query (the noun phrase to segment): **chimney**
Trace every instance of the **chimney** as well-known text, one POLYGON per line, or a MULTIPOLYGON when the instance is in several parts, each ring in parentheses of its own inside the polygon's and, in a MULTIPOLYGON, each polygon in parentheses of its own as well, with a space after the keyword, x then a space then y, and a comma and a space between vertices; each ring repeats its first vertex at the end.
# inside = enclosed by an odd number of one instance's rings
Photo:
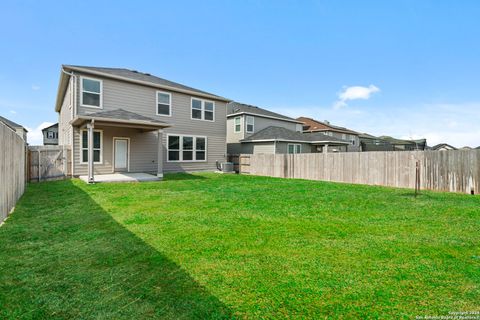
POLYGON ((327 120, 324 120, 324 123, 328 125, 331 123, 327 120))

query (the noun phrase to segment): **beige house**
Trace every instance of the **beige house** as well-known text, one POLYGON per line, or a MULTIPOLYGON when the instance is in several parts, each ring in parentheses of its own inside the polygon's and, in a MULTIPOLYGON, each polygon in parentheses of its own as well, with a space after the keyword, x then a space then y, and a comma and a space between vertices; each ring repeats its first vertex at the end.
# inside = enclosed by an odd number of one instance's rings
POLYGON ((161 178, 165 172, 214 170, 216 161, 224 161, 226 154, 226 106, 228 99, 145 73, 127 69, 90 67, 64 65, 61 70, 55 110, 59 113, 58 144, 71 147, 73 151, 72 171, 74 176, 87 175, 90 182, 94 181, 95 175, 119 172, 152 173, 161 178))

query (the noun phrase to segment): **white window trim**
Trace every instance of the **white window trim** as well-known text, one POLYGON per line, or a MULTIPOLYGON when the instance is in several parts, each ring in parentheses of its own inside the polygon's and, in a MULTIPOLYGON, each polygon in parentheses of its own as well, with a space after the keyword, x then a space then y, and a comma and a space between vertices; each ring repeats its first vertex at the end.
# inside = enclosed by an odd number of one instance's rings
POLYGON ((206 121, 211 122, 215 122, 215 112, 216 106, 214 101, 210 100, 200 99, 202 98, 191 97, 190 114, 191 120, 206 121), (193 100, 197 100, 201 101, 201 119, 195 118, 193 118, 192 109, 193 111, 193 100), (205 119, 205 102, 209 102, 213 104, 213 118, 214 119, 210 120, 205 119))
POLYGON ((287 154, 291 154, 293 153, 289 153, 289 147, 292 146, 293 146, 294 150, 293 154, 297 154, 302 152, 302 145, 300 144, 293 143, 289 143, 287 146, 287 154), (296 146, 299 146, 299 152, 296 152, 296 146))
POLYGON ((161 116, 168 117, 172 117, 172 94, 168 92, 162 91, 156 91, 156 115, 161 116), (158 111, 158 106, 159 102, 158 97, 159 93, 168 95, 169 97, 169 114, 167 115, 163 114, 159 114, 158 111))
POLYGON ((80 105, 83 107, 94 108, 99 109, 103 109, 103 80, 87 77, 81 76, 80 79, 80 105), (84 93, 83 86, 83 79, 91 80, 100 82, 100 93, 88 91, 85 90, 86 93, 99 94, 100 96, 99 102, 99 106, 89 105, 83 103, 83 91, 84 93))
MULTIPOLYGON (((82 129, 80 132, 80 164, 85 165, 89 164, 88 163, 88 161, 84 162, 83 159, 83 150, 86 148, 83 148, 83 132, 87 132, 87 136, 88 138, 88 134, 87 129, 82 129)), ((96 132, 100 132, 100 162, 94 162, 94 164, 103 164, 103 130, 95 130, 95 129, 92 131, 96 132)))
POLYGON ((207 162, 208 160, 208 140, 206 136, 202 136, 185 134, 175 134, 171 133, 173 134, 167 134, 166 149, 167 149, 166 156, 167 162, 174 163, 192 163, 192 162, 196 163, 207 162), (197 153, 196 144, 196 138, 204 138, 205 140, 205 150, 197 150, 200 151, 205 151, 205 160, 183 160, 183 137, 190 137, 194 138, 193 141, 193 147, 192 151, 195 159, 196 157, 196 151, 197 153), (171 151, 179 151, 179 160, 169 160, 169 137, 172 136, 176 136, 180 137, 179 146, 179 150, 175 149, 171 151))
POLYGON ((255 118, 252 116, 246 116, 245 123, 245 129, 246 133, 253 133, 255 130, 255 118), (251 131, 248 130, 248 126, 249 126, 248 120, 249 118, 252 119, 252 123, 251 125, 253 126, 253 130, 251 131))
POLYGON ((234 133, 241 133, 242 131, 242 124, 241 117, 239 116, 237 117, 235 117, 234 120, 234 133), (236 122, 237 118, 239 120, 239 124, 238 124, 240 128, 237 132, 236 128, 237 126, 236 122))

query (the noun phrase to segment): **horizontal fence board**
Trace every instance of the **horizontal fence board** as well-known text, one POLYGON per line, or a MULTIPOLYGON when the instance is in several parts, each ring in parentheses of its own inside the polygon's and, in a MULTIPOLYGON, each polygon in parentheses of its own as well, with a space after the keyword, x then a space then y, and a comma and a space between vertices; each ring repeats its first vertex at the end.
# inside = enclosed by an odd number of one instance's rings
POLYGON ((296 178, 362 184, 407 188, 415 188, 416 178, 416 166, 418 161, 420 170, 420 188, 434 190, 480 194, 480 150, 450 150, 448 151, 392 151, 333 153, 279 154, 243 154, 239 156, 239 172, 246 174, 287 178, 296 178))

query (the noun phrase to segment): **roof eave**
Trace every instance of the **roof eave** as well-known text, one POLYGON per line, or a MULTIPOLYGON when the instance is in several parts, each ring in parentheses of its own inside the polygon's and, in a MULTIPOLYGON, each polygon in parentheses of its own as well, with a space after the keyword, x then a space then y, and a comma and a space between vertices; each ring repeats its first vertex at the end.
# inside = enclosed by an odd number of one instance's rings
POLYGON ((113 123, 126 124, 143 125, 156 127, 161 128, 167 128, 172 126, 172 124, 166 123, 159 123, 150 121, 140 120, 129 120, 110 118, 100 117, 96 117, 81 115, 83 116, 78 116, 71 120, 70 123, 71 124, 75 126, 80 125, 85 121, 90 121, 90 120, 113 123))
POLYGON ((299 121, 294 119, 288 119, 277 117, 259 114, 251 112, 247 112, 243 111, 244 112, 240 112, 229 114, 227 115, 227 119, 228 118, 241 115, 251 115, 260 117, 273 119, 290 122, 297 123, 297 124, 301 124, 303 123, 299 121))
POLYGON ((120 76, 114 75, 108 73, 72 66, 64 66, 65 69, 91 74, 119 80, 143 85, 146 86, 158 88, 192 95, 221 101, 226 102, 233 101, 227 98, 210 94, 197 92, 189 90, 177 88, 165 85, 162 85, 146 81, 138 80, 120 76))

